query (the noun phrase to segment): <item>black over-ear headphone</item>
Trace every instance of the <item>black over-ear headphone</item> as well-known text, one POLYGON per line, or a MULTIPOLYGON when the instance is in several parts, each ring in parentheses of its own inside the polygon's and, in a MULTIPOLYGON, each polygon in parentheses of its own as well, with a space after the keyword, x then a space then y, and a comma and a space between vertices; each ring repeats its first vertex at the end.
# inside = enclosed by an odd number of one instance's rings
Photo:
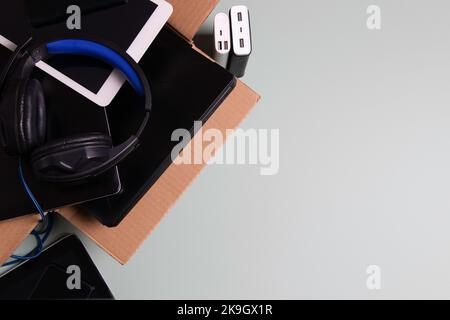
POLYGON ((10 156, 30 156, 31 165, 36 176, 43 181, 69 183, 82 181, 99 175, 114 167, 130 154, 139 145, 139 139, 148 123, 152 104, 150 86, 144 72, 128 54, 110 44, 97 41, 98 40, 76 39, 65 39, 39 44, 33 44, 31 39, 17 49, 9 61, 0 78, 0 142, 10 156), (142 99, 146 112, 141 125, 136 134, 123 143, 117 146, 113 146, 111 137, 105 134, 95 133, 82 134, 53 141, 46 141, 46 114, 45 97, 41 83, 35 79, 31 79, 32 72, 37 62, 45 60, 54 55, 78 55, 92 57, 102 61, 121 71, 142 99))

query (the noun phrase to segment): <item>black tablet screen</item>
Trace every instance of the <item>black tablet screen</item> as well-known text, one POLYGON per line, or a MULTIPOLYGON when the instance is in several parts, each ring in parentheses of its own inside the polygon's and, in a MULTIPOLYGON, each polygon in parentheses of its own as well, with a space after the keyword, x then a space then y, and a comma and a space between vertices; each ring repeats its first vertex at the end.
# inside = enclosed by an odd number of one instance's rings
MULTIPOLYGON (((118 167, 122 180, 123 190, 119 195, 89 204, 89 209, 104 223, 111 226, 117 225, 127 214, 137 202, 158 179, 171 163, 171 153, 177 142, 171 141, 172 133, 177 129, 193 130, 195 121, 206 121, 235 86, 235 78, 230 73, 192 48, 192 46, 169 28, 165 28, 155 40, 150 49, 140 63, 150 82, 152 88, 153 106, 150 123, 144 134, 139 148, 118 167)), ((108 117, 110 121, 112 136, 119 141, 125 138, 130 134, 133 127, 143 115, 143 110, 135 110, 125 107, 133 103, 133 91, 124 88, 119 94, 108 110, 108 117)))

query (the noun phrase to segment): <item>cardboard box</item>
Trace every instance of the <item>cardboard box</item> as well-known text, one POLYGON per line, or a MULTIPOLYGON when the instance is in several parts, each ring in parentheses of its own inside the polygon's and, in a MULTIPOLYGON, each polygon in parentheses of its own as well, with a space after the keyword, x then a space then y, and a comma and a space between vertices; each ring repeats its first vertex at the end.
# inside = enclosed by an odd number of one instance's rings
MULTIPOLYGON (((175 165, 173 163, 118 227, 110 229, 102 225, 94 218, 84 214, 79 207, 70 207, 59 210, 60 214, 89 237, 119 262, 123 264, 127 263, 164 216, 181 196, 203 169, 205 165, 175 165)), ((204 125, 204 130, 212 128, 221 130, 225 136, 227 129, 237 128, 241 122, 256 104, 261 97, 239 80, 237 86, 211 117, 204 125)), ((219 0, 168 0, 174 7, 174 12, 169 22, 186 41, 191 41, 195 34, 217 4, 219 0)), ((39 220, 39 216, 28 216, 0 223, 0 264, 6 261, 13 252, 34 228, 39 220)), ((200 141, 196 135, 192 143, 200 141)))

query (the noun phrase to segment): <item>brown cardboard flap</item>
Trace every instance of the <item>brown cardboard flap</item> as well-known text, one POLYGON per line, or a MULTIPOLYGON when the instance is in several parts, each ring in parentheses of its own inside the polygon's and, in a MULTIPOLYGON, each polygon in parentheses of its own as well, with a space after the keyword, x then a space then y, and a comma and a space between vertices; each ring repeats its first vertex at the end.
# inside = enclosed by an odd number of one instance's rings
MULTIPOLYGON (((80 208, 66 208, 61 210, 61 214, 74 225, 96 242, 107 252, 122 264, 127 263, 136 251, 184 192, 199 174, 205 165, 178 165, 172 164, 157 182, 141 200, 129 215, 118 227, 111 229, 105 227, 92 217, 82 212, 80 208)), ((219 129, 225 135, 227 129, 237 128, 241 122, 259 100, 259 96, 239 80, 237 86, 204 126, 203 130, 212 129, 219 129)), ((201 140, 196 136, 191 144, 201 140)))
POLYGON ((26 238, 37 225, 39 222, 40 216, 36 215, 31 215, 19 218, 2 222, 0 222, 0 266, 4 263, 17 248, 26 238))
POLYGON ((172 26, 187 39, 191 40, 217 4, 220 0, 166 0, 173 5, 174 11, 169 21, 172 26))

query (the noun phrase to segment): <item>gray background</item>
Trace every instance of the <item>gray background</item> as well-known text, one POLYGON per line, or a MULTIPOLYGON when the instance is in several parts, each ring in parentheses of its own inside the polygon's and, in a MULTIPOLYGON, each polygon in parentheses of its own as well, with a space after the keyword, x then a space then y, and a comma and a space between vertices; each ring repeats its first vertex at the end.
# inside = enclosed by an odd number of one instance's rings
MULTIPOLYGON (((413 298, 450 298, 450 43, 449 1, 327 0, 293 1, 223 0, 216 11, 227 11, 232 4, 247 4, 251 10, 255 45, 245 81, 263 95, 263 100, 242 124, 242 128, 281 129, 281 170, 278 176, 263 177, 256 166, 209 166, 184 195, 127 266, 121 266, 85 237, 81 237, 117 298, 182 299, 212 299, 413 298), (382 31, 369 31, 366 27, 366 9, 371 3, 382 7, 382 31), (382 271, 382 290, 370 292, 366 286, 366 267, 379 264, 382 271)), ((59 221, 59 232, 74 230, 66 222, 59 221)), ((202 29, 203 34, 211 31, 211 19, 202 29)))

